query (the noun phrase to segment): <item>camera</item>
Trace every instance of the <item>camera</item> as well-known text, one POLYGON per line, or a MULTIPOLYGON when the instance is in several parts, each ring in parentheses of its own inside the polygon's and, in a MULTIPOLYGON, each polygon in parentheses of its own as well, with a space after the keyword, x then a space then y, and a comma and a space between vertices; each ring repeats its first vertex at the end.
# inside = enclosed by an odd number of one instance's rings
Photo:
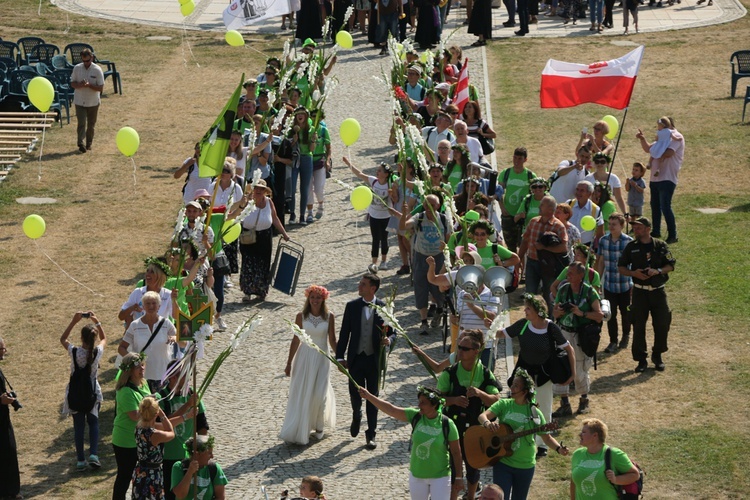
POLYGON ((90 318, 91 314, 89 313, 81 313, 81 317, 84 318, 90 318))
POLYGON ((15 392, 12 391, 8 393, 10 397, 14 398, 14 400, 11 404, 11 405, 14 409, 14 411, 17 411, 23 407, 17 399, 17 396, 15 392))
POLYGON ((571 312, 575 304, 571 302, 567 301, 569 302, 563 302, 558 305, 567 313, 571 312))

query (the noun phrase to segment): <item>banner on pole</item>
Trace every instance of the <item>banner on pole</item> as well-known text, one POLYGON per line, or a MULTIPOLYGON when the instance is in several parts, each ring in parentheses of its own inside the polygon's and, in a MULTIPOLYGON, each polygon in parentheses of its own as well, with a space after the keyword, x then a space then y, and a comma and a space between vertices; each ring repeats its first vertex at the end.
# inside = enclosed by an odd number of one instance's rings
POLYGON ((289 0, 232 0, 227 8, 223 11, 223 22, 228 30, 233 30, 271 18, 289 14, 291 11, 289 0))

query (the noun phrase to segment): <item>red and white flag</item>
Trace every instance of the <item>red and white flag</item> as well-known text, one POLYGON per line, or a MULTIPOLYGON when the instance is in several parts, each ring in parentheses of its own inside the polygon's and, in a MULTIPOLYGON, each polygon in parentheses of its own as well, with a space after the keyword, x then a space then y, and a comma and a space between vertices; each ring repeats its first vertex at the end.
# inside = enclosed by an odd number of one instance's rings
POLYGON ((613 60, 593 63, 588 65, 558 61, 550 59, 542 73, 540 100, 542 108, 560 108, 571 107, 586 103, 595 103, 618 109, 625 109, 629 104, 645 46, 641 46, 624 56, 613 60))
POLYGON ((454 94, 453 102, 458 108, 460 115, 463 111, 463 107, 469 102, 469 84, 468 63, 468 59, 467 57, 460 71, 454 94))

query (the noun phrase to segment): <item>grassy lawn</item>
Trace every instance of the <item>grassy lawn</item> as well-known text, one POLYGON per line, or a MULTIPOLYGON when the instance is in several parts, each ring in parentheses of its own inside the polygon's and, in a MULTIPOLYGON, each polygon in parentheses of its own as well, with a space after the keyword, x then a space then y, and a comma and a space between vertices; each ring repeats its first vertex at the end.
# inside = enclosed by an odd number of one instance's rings
MULTIPOLYGON (((629 351, 605 357, 593 374, 592 415, 610 424, 610 442, 631 454, 647 470, 646 493, 655 498, 742 498, 750 484, 737 465, 740 451, 749 436, 745 427, 728 424, 750 392, 747 322, 750 294, 744 282, 750 271, 747 258, 748 208, 750 163, 746 147, 750 134, 750 126, 740 124, 742 99, 729 99, 730 69, 727 61, 733 51, 745 47, 750 22, 745 18, 731 24, 688 31, 678 31, 626 37, 595 37, 571 41, 549 40, 500 40, 492 43, 488 52, 499 165, 508 165, 514 148, 523 144, 529 149, 529 168, 546 177, 562 159, 571 158, 581 126, 591 127, 602 115, 612 114, 622 122, 623 112, 595 105, 559 110, 539 109, 540 75, 547 58, 585 63, 618 57, 635 47, 613 46, 613 40, 625 40, 645 45, 645 54, 627 116, 613 173, 629 177, 631 162, 648 160, 634 137, 638 127, 653 135, 657 117, 672 116, 686 139, 686 154, 674 203, 681 242, 671 247, 678 263, 667 286, 673 317, 666 373, 635 376, 629 351), (708 216, 695 210, 704 207, 725 208, 727 213, 708 216)), ((535 498, 547 498, 552 490, 562 497, 567 495, 569 462, 554 458, 542 464, 532 490, 535 498)), ((582 416, 567 422, 561 435, 568 445, 576 444, 582 416)))
MULTIPOLYGON (((24 495, 51 498, 109 498, 115 469, 109 441, 113 416, 113 368, 107 361, 99 371, 106 397, 101 417, 101 456, 105 467, 95 474, 75 475, 71 422, 57 417, 67 377, 66 357, 57 340, 74 310, 91 308, 99 312, 112 345, 123 332, 112 311, 117 311, 141 272, 143 256, 158 252, 173 220, 174 202, 161 194, 177 188, 171 173, 191 151, 244 72, 255 77, 267 54, 280 54, 283 38, 256 36, 245 49, 227 50, 221 34, 189 32, 115 23, 66 14, 45 2, 39 18, 36 0, 0 0, 0 37, 13 40, 26 35, 37 35, 61 47, 76 40, 93 44, 100 57, 116 61, 123 78, 124 95, 113 95, 111 82, 107 82, 92 156, 75 153, 75 123, 48 131, 44 151, 42 181, 37 181, 37 162, 28 161, 0 186, 0 270, 10 291, 0 306, 0 321, 12 354, 2 367, 26 406, 12 417, 19 443, 24 495), (135 184, 131 162, 117 152, 113 135, 125 124, 136 128, 142 138, 135 184), (37 246, 21 235, 20 222, 34 211, 56 226, 37 246), (57 197, 59 204, 30 208, 15 204, 15 197, 33 195, 57 197), (98 295, 91 294, 65 277, 42 250, 98 295), (172 36, 170 41, 147 40, 154 35, 172 36)), ((745 18, 731 24, 700 29, 611 38, 495 40, 487 47, 499 165, 508 165, 515 146, 526 145, 533 171, 548 176, 561 159, 572 158, 580 129, 609 113, 622 120, 622 112, 592 105, 562 110, 540 110, 538 93, 541 71, 548 58, 585 63, 619 57, 633 48, 612 45, 611 41, 624 40, 647 45, 613 172, 623 178, 633 162, 646 159, 634 137, 637 126, 652 135, 657 117, 671 115, 686 138, 686 156, 674 202, 681 241, 672 247, 678 263, 667 287, 674 314, 666 373, 633 374, 634 363, 626 351, 602 359, 593 377, 592 414, 610 424, 610 442, 632 455, 647 471, 646 491, 650 498, 742 498, 750 487, 738 456, 750 433, 743 425, 750 387, 747 323, 750 294, 744 280, 750 275, 746 249, 750 187, 750 126, 740 124, 741 98, 729 99, 729 54, 747 45, 750 22, 745 18), (704 215, 695 209, 703 207, 728 208, 724 214, 704 215)), ((566 496, 570 462, 552 455, 539 466, 532 492, 535 499, 566 496)), ((574 448, 582 418, 566 421, 560 438, 574 448)))

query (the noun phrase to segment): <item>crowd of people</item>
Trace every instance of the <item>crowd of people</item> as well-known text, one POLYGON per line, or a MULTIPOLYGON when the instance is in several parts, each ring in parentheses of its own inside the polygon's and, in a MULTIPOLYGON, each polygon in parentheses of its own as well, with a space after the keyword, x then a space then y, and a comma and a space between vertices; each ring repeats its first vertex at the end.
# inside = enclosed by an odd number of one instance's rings
MULTIPOLYGON (((466 488, 466 498, 475 499, 480 474, 466 455, 467 430, 474 426, 529 434, 514 440, 514 453, 493 464, 494 485, 483 487, 480 498, 526 498, 537 462, 551 448, 563 456, 570 452, 543 428, 548 421, 573 415, 570 394, 578 394, 577 415, 590 413, 590 372, 597 355, 585 346, 584 336, 598 335, 605 318, 610 339, 604 351, 612 355, 630 344, 636 373, 647 370, 646 323, 651 315, 655 334, 650 357, 657 371, 663 371, 671 316, 664 287, 676 263, 667 245, 679 241, 671 205, 684 150, 684 140, 670 117, 659 118, 657 140, 650 143, 639 129, 637 137, 650 161, 633 163, 632 176, 623 183, 610 169, 615 146, 607 139, 608 125, 601 120, 578 138, 574 159, 562 161, 549 178, 528 169, 529 151, 516 147, 510 166, 495 171, 488 160, 497 135, 483 118, 476 89, 469 87, 470 100, 457 101, 455 78, 462 60, 459 46, 423 58, 414 47, 388 42, 384 50, 398 52, 391 73, 393 116, 389 142, 396 147, 393 161, 380 163, 371 175, 343 157, 344 165, 372 191, 373 201, 368 209, 372 261, 358 283, 358 298, 347 303, 339 325, 326 303, 330 291, 316 284, 306 288, 304 305, 294 320, 317 347, 293 338, 284 372, 292 378, 286 414, 279 436, 285 442, 305 445, 336 426, 335 399, 331 384, 331 363, 316 351, 331 352, 350 376, 351 437, 359 436, 365 401, 365 448, 376 450, 378 411, 411 424, 413 431, 409 481, 412 499, 454 499, 466 488), (392 232, 400 248, 396 276, 411 275, 420 335, 430 336, 445 317, 451 330, 451 356, 437 363, 415 346, 414 352, 439 374, 436 388, 418 388, 418 408, 400 408, 378 397, 385 351, 392 350, 398 337, 392 321, 382 310, 392 305, 376 296, 391 265, 388 250, 392 232), (508 381, 509 399, 494 376, 495 342, 502 336, 519 339, 518 361, 508 381), (502 321, 509 308, 507 297, 525 278, 523 318, 506 326, 502 321), (468 288, 464 266, 481 275, 497 269, 506 279, 502 294, 480 279, 468 288), (649 170, 653 221, 643 215, 645 174, 649 170), (552 375, 551 365, 561 352, 564 376, 552 375), (659 240, 662 213, 670 236, 659 240), (554 394, 560 397, 559 410, 552 412, 554 394)), ((124 322, 112 441, 117 467, 113 498, 124 498, 129 487, 133 498, 191 498, 196 484, 200 495, 222 499, 227 479, 212 453, 214 445, 204 407, 192 388, 177 396, 190 381, 166 374, 186 349, 185 335, 174 327, 179 314, 191 315, 188 296, 200 294, 212 305, 214 330, 226 329, 222 313, 225 289, 235 286, 233 276, 238 275, 245 302, 264 301, 269 291, 273 236, 289 239, 286 227, 314 225, 324 214, 326 180, 332 172, 332 150, 323 104, 336 79, 329 76, 337 58, 306 38, 299 51, 269 58, 262 74, 246 82, 222 172, 214 179, 200 177, 201 143, 173 175, 184 179, 182 209, 162 254, 145 260, 145 276, 123 304, 118 317, 124 322), (236 220, 242 225, 238 240, 229 242, 224 222, 236 220)), ((99 412, 103 398, 96 371, 108 340, 95 313, 77 312, 60 339, 69 356, 71 376, 64 412, 73 416, 77 469, 98 468, 99 412), (92 389, 91 406, 68 405, 75 377, 83 369, 92 389), (77 346, 69 340, 74 326, 88 317, 77 346), (89 424, 89 456, 84 453, 84 425, 89 424)), ((572 453, 571 497, 604 498, 605 483, 632 484, 637 470, 622 451, 604 445, 608 429, 600 420, 586 419, 580 434, 581 448, 572 453), (611 450, 611 466, 604 467, 603 455, 611 450)), ((8 407, 18 402, 0 371, 1 496, 18 496, 17 463, 8 407)), ((307 498, 322 498, 322 481, 311 476, 301 483, 307 498)), ((0 339, 0 360, 6 350, 0 339)), ((360 26, 368 19, 356 14, 360 26)))

